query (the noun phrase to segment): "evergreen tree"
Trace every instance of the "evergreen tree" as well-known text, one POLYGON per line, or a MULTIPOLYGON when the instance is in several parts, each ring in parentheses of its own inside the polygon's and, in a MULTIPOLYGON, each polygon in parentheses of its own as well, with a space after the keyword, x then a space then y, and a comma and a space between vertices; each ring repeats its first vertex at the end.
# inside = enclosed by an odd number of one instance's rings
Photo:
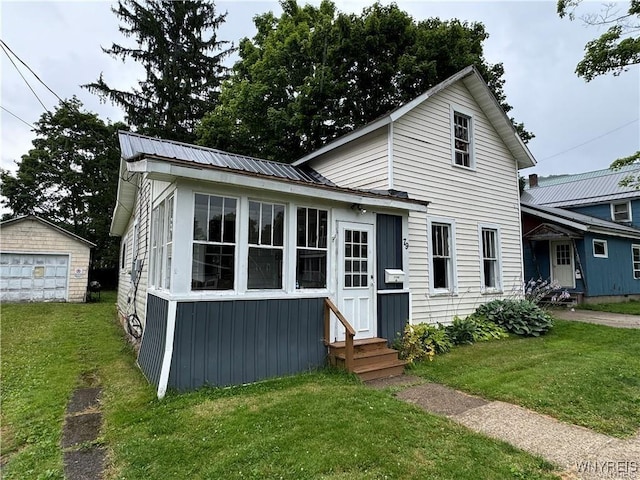
POLYGON ((124 109, 127 123, 140 133, 182 141, 194 141, 194 125, 217 104, 220 84, 227 76, 227 68, 221 63, 233 51, 228 42, 217 40, 217 29, 225 20, 227 14, 217 15, 215 5, 212 1, 182 1, 148 0, 144 3, 134 0, 120 0, 116 8, 112 9, 122 23, 118 30, 127 38, 133 37, 138 45, 134 48, 115 44, 102 51, 119 60, 133 59, 144 67, 146 78, 128 92, 109 87, 101 75, 97 81, 83 86, 124 109))

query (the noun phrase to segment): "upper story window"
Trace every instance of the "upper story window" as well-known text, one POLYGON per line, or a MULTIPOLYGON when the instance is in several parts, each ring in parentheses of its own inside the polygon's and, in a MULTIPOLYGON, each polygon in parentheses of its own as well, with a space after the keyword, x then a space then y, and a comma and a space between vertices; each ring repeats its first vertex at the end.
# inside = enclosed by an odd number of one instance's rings
POLYGON ((593 257, 606 258, 608 257, 608 246, 606 240, 599 240, 593 239, 593 257))
POLYGON ((452 112, 453 161, 455 165, 470 168, 474 167, 473 151, 472 124, 473 120, 471 116, 454 109, 452 112))
POLYGON ((230 290, 234 289, 235 273, 236 229, 237 200, 232 198, 201 194, 195 194, 195 201, 193 235, 192 281, 192 290, 230 290))
POLYGON ((327 246, 328 224, 328 210, 299 207, 297 211, 296 288, 327 288, 327 246))
POLYGON ((630 222, 632 219, 630 204, 630 202, 621 202, 617 203, 611 203, 611 217, 613 221, 620 222, 630 222))
POLYGON ((499 257, 499 232, 497 228, 491 228, 481 227, 480 231, 481 239, 482 276, 482 289, 486 291, 494 291, 500 289, 501 281, 501 277, 499 257))
POLYGON ((248 259, 247 288, 252 289, 282 289, 283 285, 284 230, 285 214, 285 206, 280 204, 250 201, 249 206, 248 231, 248 259))

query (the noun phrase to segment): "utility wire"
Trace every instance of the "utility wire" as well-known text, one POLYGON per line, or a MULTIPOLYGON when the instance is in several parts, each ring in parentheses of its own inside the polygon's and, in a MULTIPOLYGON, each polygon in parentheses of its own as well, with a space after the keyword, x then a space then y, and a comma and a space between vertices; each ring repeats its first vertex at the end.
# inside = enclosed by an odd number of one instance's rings
POLYGON ((0 39, 0 44, 10 52, 19 62, 23 64, 36 79, 56 97, 59 101, 64 102, 64 100, 54 91, 42 80, 40 78, 20 57, 16 54, 12 50, 4 41, 5 40, 0 39))
POLYGON ((560 152, 550 156, 542 159, 538 161, 538 163, 558 156, 590 143, 594 141, 604 137, 608 135, 624 128, 634 123, 638 122, 639 118, 633 120, 612 130, 579 144, 560 152))
POLYGON ((2 48, 4 52, 13 65, 16 70, 30 90, 42 106, 45 111, 48 111, 48 109, 40 98, 24 76, 14 61, 9 54, 6 47, 4 42, 0 40, 2 48))
POLYGON ((3 106, 0 105, 0 108, 28 126, 33 129, 37 128, 33 125, 29 123, 3 106))

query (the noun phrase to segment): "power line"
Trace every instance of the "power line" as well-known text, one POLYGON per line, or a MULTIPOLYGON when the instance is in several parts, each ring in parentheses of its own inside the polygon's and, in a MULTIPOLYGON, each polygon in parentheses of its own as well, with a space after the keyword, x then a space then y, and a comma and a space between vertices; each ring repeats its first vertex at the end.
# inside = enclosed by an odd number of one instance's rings
POLYGON ((42 106, 45 111, 48 111, 48 109, 42 101, 35 91, 31 86, 9 54, 6 50, 4 42, 0 40, 2 48, 4 52, 13 65, 16 70, 30 90, 42 106))
POLYGON ((550 156, 542 159, 538 161, 538 163, 558 156, 597 140, 628 126, 634 123, 638 122, 639 118, 637 118, 620 126, 612 130, 579 144, 560 152, 550 156))
POLYGON ((37 128, 33 125, 29 123, 3 106, 0 105, 0 108, 14 117, 28 126, 33 129, 37 128))
POLYGON ((64 100, 55 92, 42 80, 40 78, 20 57, 16 54, 12 50, 4 41, 5 40, 0 39, 0 44, 10 52, 19 62, 23 64, 36 79, 56 97, 59 101, 64 102, 64 100))

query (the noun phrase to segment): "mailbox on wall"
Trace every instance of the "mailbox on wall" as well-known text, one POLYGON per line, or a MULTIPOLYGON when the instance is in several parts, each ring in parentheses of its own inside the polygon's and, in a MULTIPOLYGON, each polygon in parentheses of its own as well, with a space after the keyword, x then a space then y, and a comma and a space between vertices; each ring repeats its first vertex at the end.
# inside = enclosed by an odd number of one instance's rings
POLYGON ((395 284, 404 283, 405 275, 404 271, 399 269, 385 269, 385 283, 390 284, 395 284))

